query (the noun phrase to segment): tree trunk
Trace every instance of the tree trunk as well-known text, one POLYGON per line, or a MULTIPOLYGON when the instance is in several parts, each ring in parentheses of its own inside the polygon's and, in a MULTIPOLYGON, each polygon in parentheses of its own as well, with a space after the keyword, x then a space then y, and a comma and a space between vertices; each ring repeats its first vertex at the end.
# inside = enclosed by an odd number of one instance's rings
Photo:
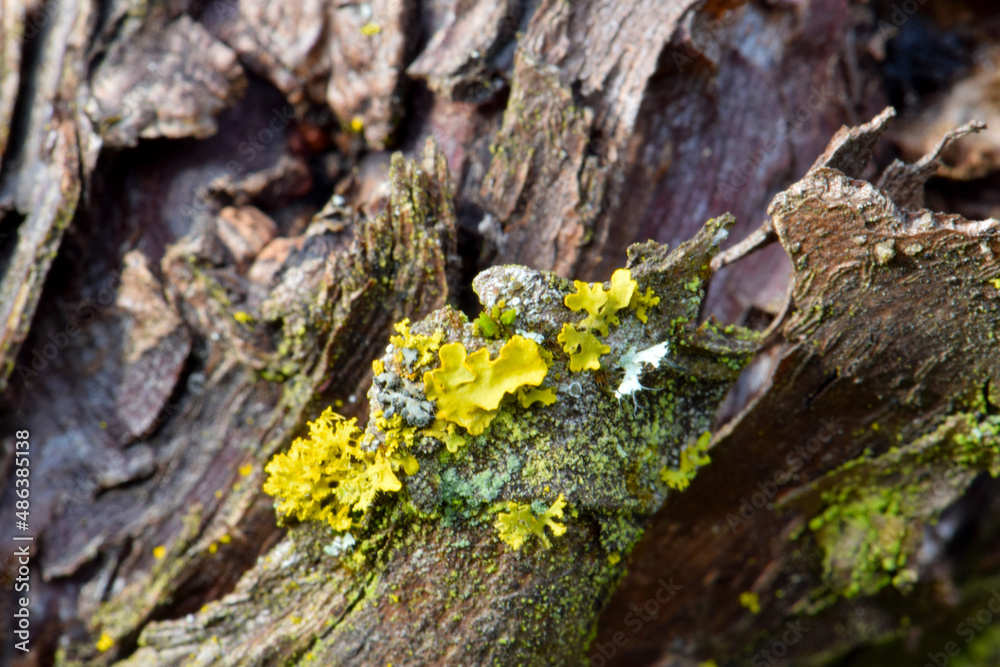
POLYGON ((828 0, 768 4, 733 1, 334 3, 306 0, 292 7, 255 0, 60 3, 4 0, 0 4, 0 474, 0 579, 5 619, 20 607, 15 536, 30 536, 30 653, 17 649, 16 625, 4 623, 3 664, 321 664, 864 665, 941 653, 985 665, 1000 636, 975 615, 987 607, 996 582, 999 370, 995 348, 1000 292, 997 134, 965 121, 997 118, 996 16, 970 1, 961 10, 828 0), (349 532, 275 512, 265 467, 329 407, 357 422, 382 449, 406 431, 401 451, 419 466, 352 518, 349 532), (451 422, 460 446, 430 425, 390 426, 390 380, 423 402, 449 343, 497 357, 515 340, 536 341, 553 404, 527 404, 527 384, 489 413, 483 432, 451 422), (599 290, 569 280, 607 281, 622 266, 647 298, 585 314, 572 303, 627 287, 622 274, 599 290), (16 514, 19 430, 29 432, 30 510, 25 530, 16 514), (519 541, 497 527, 520 510, 528 525, 564 503, 562 517, 519 541), (442 337, 416 366, 399 355, 409 337, 392 326, 408 317, 413 334, 442 337), (579 370, 565 325, 609 348, 579 370), (387 368, 373 386, 372 360, 387 368))

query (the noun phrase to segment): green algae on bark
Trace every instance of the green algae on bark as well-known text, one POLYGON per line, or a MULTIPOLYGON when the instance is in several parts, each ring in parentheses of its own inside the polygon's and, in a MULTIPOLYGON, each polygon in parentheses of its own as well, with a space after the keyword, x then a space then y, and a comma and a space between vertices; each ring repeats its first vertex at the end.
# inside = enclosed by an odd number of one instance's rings
POLYGON ((807 527, 824 553, 824 580, 832 592, 849 597, 872 595, 889 584, 908 593, 919 578, 918 552, 924 543, 925 528, 936 523, 943 511, 962 495, 978 474, 985 471, 995 477, 1000 471, 1000 416, 965 413, 949 417, 934 431, 912 442, 893 448, 878 456, 853 459, 782 500, 778 508, 795 507, 804 511, 809 518, 807 527))

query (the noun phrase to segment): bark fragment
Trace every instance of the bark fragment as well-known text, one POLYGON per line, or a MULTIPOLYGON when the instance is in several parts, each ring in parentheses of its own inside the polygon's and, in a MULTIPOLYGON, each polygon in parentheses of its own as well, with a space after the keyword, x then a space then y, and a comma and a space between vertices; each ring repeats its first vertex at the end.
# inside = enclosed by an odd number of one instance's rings
MULTIPOLYGON (((776 343, 778 360, 761 393, 714 437, 711 465, 701 472, 686 493, 669 499, 631 564, 635 575, 616 592, 596 642, 607 642, 615 631, 627 631, 631 641, 610 663, 627 664, 650 651, 684 665, 711 657, 720 662, 751 659, 776 640, 761 630, 793 622, 809 630, 785 648, 794 664, 825 664, 862 643, 892 638, 902 622, 932 624, 941 616, 925 609, 920 600, 940 600, 944 553, 925 529, 960 499, 980 471, 997 472, 998 431, 993 414, 998 404, 994 336, 1000 321, 1000 220, 970 222, 957 216, 899 208, 887 194, 820 161, 806 176, 774 199, 770 208, 774 228, 795 269, 792 309, 776 343), (681 584, 698 581, 636 631, 627 624, 629 604, 641 604, 651 593, 640 583, 670 575, 681 584), (680 649, 665 649, 664 637, 714 637, 712 646, 695 641, 680 649), (865 617, 864 628, 837 620, 865 617), (886 595, 891 587, 906 600, 886 595)), ((880 129, 877 122, 839 133, 826 153, 857 173, 871 150, 871 131, 880 129)), ((948 604, 982 599, 974 583, 965 588, 945 577, 943 586, 957 593, 948 604)))
MULTIPOLYGON (((734 220, 728 217, 710 220, 698 236, 671 253, 654 242, 632 247, 628 262, 641 290, 650 290, 661 298, 641 319, 626 308, 606 338, 612 351, 602 359, 601 374, 569 372, 567 357, 555 341, 561 326, 580 318, 562 303, 573 289, 564 278, 515 266, 497 267, 478 276, 474 285, 486 313, 510 305, 517 313, 506 325, 542 342, 552 358, 550 386, 560 397, 553 405, 523 408, 510 396, 483 435, 471 436, 449 455, 442 442, 424 438, 410 450, 420 464, 399 493, 387 494, 350 529, 354 550, 342 551, 343 538, 324 524, 300 524, 239 583, 234 593, 185 619, 152 624, 142 634, 143 647, 123 664, 239 664, 247 659, 316 664, 573 664, 583 660, 599 607, 623 573, 624 559, 654 510, 670 495, 667 470, 694 475, 711 418, 754 343, 695 322, 712 256, 734 220), (564 497, 570 508, 563 517, 567 530, 547 548, 533 538, 519 551, 505 544, 494 530, 495 516, 511 503, 551 505, 564 497), (612 389, 635 350, 668 341, 670 363, 654 364, 642 376, 654 389, 620 402, 612 389)), ((392 391, 411 367, 396 342, 382 359, 378 383, 369 393, 373 418, 366 430, 379 442, 394 437, 382 416, 388 414, 392 391)), ((486 346, 494 357, 501 344, 480 337, 464 315, 442 308, 412 327, 413 336, 444 332, 444 342, 460 341, 469 351, 486 346)))

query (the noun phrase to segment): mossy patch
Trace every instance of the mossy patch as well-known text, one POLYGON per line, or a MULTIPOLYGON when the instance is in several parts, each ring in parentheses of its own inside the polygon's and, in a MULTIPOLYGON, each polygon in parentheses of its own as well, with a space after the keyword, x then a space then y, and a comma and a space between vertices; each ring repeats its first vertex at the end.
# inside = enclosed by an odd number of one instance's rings
POLYGON ((923 539, 924 526, 935 522, 943 510, 961 495, 977 474, 986 470, 995 476, 1000 472, 1000 417, 961 413, 947 418, 936 430, 912 443, 895 448, 875 458, 862 457, 848 462, 798 493, 786 504, 813 507, 807 526, 823 552, 824 580, 835 593, 849 597, 872 594, 889 584, 906 592, 916 582, 915 555, 923 539))

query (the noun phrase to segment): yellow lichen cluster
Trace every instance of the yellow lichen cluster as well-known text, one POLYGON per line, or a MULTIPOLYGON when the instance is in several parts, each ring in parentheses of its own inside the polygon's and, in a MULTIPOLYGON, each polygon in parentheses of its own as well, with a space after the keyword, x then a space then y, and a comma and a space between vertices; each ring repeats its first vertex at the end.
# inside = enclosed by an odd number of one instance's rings
POLYGON ((263 487, 265 492, 275 497, 277 510, 302 520, 327 521, 335 530, 347 530, 352 524, 351 511, 364 511, 373 501, 378 491, 398 491, 402 484, 393 472, 402 467, 407 474, 414 474, 418 467, 415 458, 389 444, 370 452, 361 448, 359 442, 362 432, 357 426, 356 419, 346 420, 328 407, 319 418, 309 423, 310 437, 296 439, 288 453, 276 455, 264 469, 270 475, 263 487))
POLYGON ((579 281, 574 281, 577 292, 565 296, 564 303, 573 312, 585 311, 588 315, 575 325, 567 323, 563 327, 557 339, 563 346, 563 350, 570 355, 570 371, 577 372, 588 369, 597 371, 600 367, 600 356, 610 352, 610 348, 597 337, 597 333, 603 336, 608 336, 610 325, 619 325, 618 311, 628 308, 634 309, 637 316, 644 324, 647 320, 647 309, 659 303, 660 299, 649 288, 643 295, 628 269, 619 269, 612 274, 610 290, 605 291, 602 284, 593 285, 579 281))
POLYGON ((96 649, 103 653, 111 649, 115 644, 114 639, 106 632, 102 632, 98 640, 95 644, 96 649))
MULTIPOLYGON (((524 408, 538 402, 549 405, 556 401, 555 389, 538 387, 546 377, 551 356, 534 341, 515 334, 502 347, 494 360, 486 347, 469 354, 460 342, 441 345, 443 333, 440 329, 432 335, 413 334, 406 319, 396 325, 397 336, 392 336, 394 366, 414 380, 422 368, 429 368, 423 375, 426 399, 436 402, 436 419, 423 429, 406 422, 400 413, 387 417, 380 410, 372 413, 374 435, 366 434, 358 427, 356 419, 346 420, 328 407, 319 418, 309 424, 309 437, 296 439, 287 453, 276 455, 265 467, 268 477, 263 490, 275 498, 278 511, 305 521, 325 521, 337 530, 347 530, 353 525, 352 513, 366 511, 379 491, 396 492, 403 486, 395 472, 401 469, 412 476, 420 467, 410 452, 418 435, 439 438, 453 454, 465 440, 460 428, 472 435, 482 434, 499 412, 500 401, 508 394, 516 394, 524 408), (430 368, 438 360, 438 368, 430 368)), ((371 365, 376 377, 388 372, 386 361, 377 360, 371 365)))
POLYGON ((761 609, 760 606, 760 600, 758 594, 753 592, 748 591, 740 594, 739 599, 740 604, 754 614, 759 614, 761 609))
MULTIPOLYGON (((504 344, 495 360, 490 360, 489 350, 483 347, 469 355, 462 343, 450 343, 440 347, 440 367, 424 374, 425 391, 427 398, 436 402, 438 419, 461 426, 473 435, 482 434, 498 412, 500 402, 505 395, 526 387, 537 387, 545 378, 548 368, 537 343, 516 334, 504 344)), ((523 396, 522 403, 540 400, 547 405, 555 401, 553 390, 540 390, 523 396)))
POLYGON ((701 466, 709 464, 711 460, 707 453, 708 447, 711 440, 711 433, 707 431, 702 434, 694 445, 681 452, 679 469, 669 469, 665 467, 661 472, 661 478, 670 488, 683 491, 687 488, 701 466))
MULTIPOLYGON (((390 342, 395 348, 395 359, 400 366, 404 366, 407 362, 404 350, 410 350, 417 354, 410 360, 414 369, 427 365, 434 361, 437 352, 443 339, 443 331, 439 329, 433 335, 411 334, 409 327, 410 322, 407 318, 393 325, 395 329, 400 335, 391 337, 390 342)), ((414 380, 417 376, 417 370, 407 376, 414 380)))
POLYGON ((379 412, 372 415, 376 425, 385 438, 385 442, 382 448, 386 451, 392 452, 396 459, 405 460, 407 474, 414 474, 409 472, 409 467, 417 467, 415 458, 411 464, 409 460, 412 456, 408 452, 412 445, 417 432, 417 428, 404 422, 402 415, 396 414, 390 418, 386 418, 379 412))
POLYGON ((563 509, 567 505, 561 493, 548 510, 539 516, 535 515, 529 504, 507 502, 508 511, 498 514, 495 525, 500 537, 514 549, 519 549, 531 535, 537 536, 543 543, 546 549, 552 546, 544 529, 547 525, 555 536, 559 536, 565 533, 566 527, 555 520, 563 517, 563 509))

